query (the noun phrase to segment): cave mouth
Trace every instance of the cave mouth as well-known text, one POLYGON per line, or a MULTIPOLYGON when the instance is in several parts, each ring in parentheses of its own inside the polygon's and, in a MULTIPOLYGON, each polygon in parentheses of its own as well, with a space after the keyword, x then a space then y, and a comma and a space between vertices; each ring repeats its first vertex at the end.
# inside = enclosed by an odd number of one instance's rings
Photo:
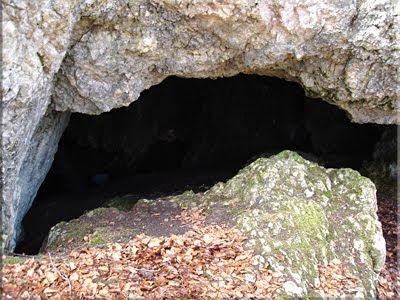
POLYGON ((16 248, 15 253, 36 254, 51 227, 60 222, 79 217, 86 211, 101 206, 112 197, 130 194, 132 199, 153 198, 174 194, 187 190, 204 191, 217 182, 229 179, 241 168, 258 156, 274 154, 286 149, 298 151, 302 155, 327 167, 348 167, 359 169, 365 161, 371 160, 374 146, 380 137, 385 126, 373 124, 352 124, 345 112, 323 101, 307 98, 299 84, 276 78, 248 75, 239 75, 234 77, 215 80, 209 79, 184 79, 170 76, 160 84, 143 92, 139 99, 129 106, 95 116, 73 113, 67 128, 62 137, 52 166, 36 197, 33 205, 22 222, 24 233, 16 248))

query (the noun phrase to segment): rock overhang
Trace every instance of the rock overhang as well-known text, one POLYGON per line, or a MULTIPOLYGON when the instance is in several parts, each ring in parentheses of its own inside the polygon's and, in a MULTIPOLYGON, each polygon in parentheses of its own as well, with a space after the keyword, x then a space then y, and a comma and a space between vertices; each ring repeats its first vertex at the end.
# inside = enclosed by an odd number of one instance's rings
POLYGON ((91 11, 74 26, 79 38, 70 49, 58 73, 53 97, 56 110, 69 110, 86 113, 100 113, 116 107, 125 106, 137 99, 141 92, 171 75, 197 78, 231 76, 241 73, 277 76, 301 83, 308 95, 322 98, 347 110, 356 122, 395 123, 396 117, 398 89, 395 69, 397 52, 393 52, 395 31, 390 27, 395 17, 391 14, 390 5, 376 6, 381 23, 376 27, 376 21, 362 14, 365 7, 351 4, 318 4, 306 1, 303 5, 294 6, 288 3, 257 1, 222 1, 218 2, 172 1, 127 2, 122 0, 120 5, 116 4, 107 10, 91 11), (363 24, 361 19, 368 19, 372 24, 363 24), (380 11, 386 7, 386 14, 380 11))

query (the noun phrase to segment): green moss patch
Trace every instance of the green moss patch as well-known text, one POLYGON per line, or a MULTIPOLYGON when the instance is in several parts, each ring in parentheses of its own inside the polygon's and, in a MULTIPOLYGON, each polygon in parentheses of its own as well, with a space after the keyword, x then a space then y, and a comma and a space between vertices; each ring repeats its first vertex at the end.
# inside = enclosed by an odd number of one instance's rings
POLYGON ((41 252, 51 251, 55 251, 61 246, 67 245, 73 243, 82 243, 85 236, 86 236, 93 232, 93 224, 80 222, 78 218, 69 222, 61 222, 56 225, 51 229, 47 238, 41 249, 41 252))
POLYGON ((24 262, 27 258, 16 256, 4 256, 3 259, 2 263, 5 264, 20 264, 24 262))

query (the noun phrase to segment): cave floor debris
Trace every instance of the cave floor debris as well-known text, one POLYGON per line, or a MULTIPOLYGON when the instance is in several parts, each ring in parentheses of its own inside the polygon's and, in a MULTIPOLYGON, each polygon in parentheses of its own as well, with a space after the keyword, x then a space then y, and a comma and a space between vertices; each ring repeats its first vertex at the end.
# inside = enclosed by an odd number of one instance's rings
MULTIPOLYGON (((175 231, 167 231, 162 234, 153 231, 154 236, 141 233, 125 243, 109 243, 99 247, 87 247, 91 237, 85 236, 82 242, 86 244, 71 251, 62 253, 57 251, 35 258, 5 264, 3 271, 2 297, 6 299, 40 297, 87 298, 98 298, 114 297, 121 298, 194 298, 202 297, 213 298, 252 298, 256 299, 275 298, 280 289, 290 288, 290 281, 286 281, 282 273, 270 271, 266 262, 252 251, 245 250, 246 236, 234 227, 214 223, 199 209, 183 210, 172 218, 175 224, 185 228, 179 233, 175 231)), ((344 295, 356 285, 359 279, 353 276, 341 261, 335 259, 326 266, 319 266, 321 285, 315 288, 333 297, 344 295)), ((160 213, 153 207, 152 215, 157 219, 160 213)))
MULTIPOLYGON (((136 207, 122 211, 118 210, 119 218, 115 218, 117 210, 101 208, 95 211, 81 217, 91 220, 93 228, 106 228, 106 231, 113 232, 113 228, 130 226, 137 229, 124 236, 111 234, 112 239, 103 245, 98 244, 98 236, 91 230, 81 238, 69 240, 67 244, 55 249, 48 253, 27 259, 17 259, 3 258, 4 264, 3 268, 1 294, 4 299, 25 298, 34 296, 83 298, 90 297, 100 298, 104 297, 187 298, 199 297, 236 298, 244 297, 255 298, 275 297, 277 292, 287 283, 281 274, 269 270, 267 264, 260 263, 259 257, 244 248, 245 236, 220 216, 206 216, 198 210, 185 210, 172 206, 168 201, 164 202, 159 201, 156 206, 136 207)), ((378 213, 382 226, 387 245, 387 254, 385 266, 379 278, 379 299, 400 299, 400 277, 397 254, 399 250, 398 237, 399 230, 397 206, 392 196, 378 192, 378 213)), ((319 289, 333 296, 345 293, 359 280, 346 272, 346 266, 339 261, 334 261, 325 266, 319 266, 320 277, 324 279, 319 289)))
POLYGON ((267 264, 260 263, 252 251, 245 250, 245 236, 235 228, 225 226, 205 224, 205 215, 198 210, 184 210, 173 219, 191 229, 182 234, 159 237, 140 234, 126 243, 110 243, 101 247, 85 247, 74 250, 66 256, 49 254, 37 259, 29 259, 21 264, 6 264, 4 268, 2 295, 4 299, 27 298, 34 296, 84 298, 90 297, 99 298, 107 297, 140 298, 191 298, 196 297, 229 298, 248 297, 253 298, 274 297, 274 293, 285 281, 282 274, 270 271, 267 264))

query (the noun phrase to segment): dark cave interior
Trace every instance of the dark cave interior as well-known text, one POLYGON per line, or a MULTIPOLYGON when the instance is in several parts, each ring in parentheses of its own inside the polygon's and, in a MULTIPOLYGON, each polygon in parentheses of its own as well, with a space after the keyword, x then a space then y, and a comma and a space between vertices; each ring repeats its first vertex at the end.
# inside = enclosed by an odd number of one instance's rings
POLYGON ((215 80, 209 79, 186 79, 171 77, 141 94, 140 98, 129 106, 96 116, 74 113, 62 138, 52 166, 36 197, 32 207, 23 220, 24 236, 16 248, 15 253, 36 254, 51 227, 60 222, 76 218, 88 210, 101 206, 106 200, 119 195, 132 194, 135 199, 157 197, 181 192, 188 189, 199 191, 206 190, 216 182, 228 179, 257 156, 270 155, 286 149, 298 151, 308 159, 312 159, 327 167, 349 167, 359 170, 365 161, 371 160, 374 147, 386 126, 373 124, 359 124, 351 123, 345 112, 323 101, 307 98, 299 84, 276 78, 247 75, 239 75, 234 77, 215 80))

